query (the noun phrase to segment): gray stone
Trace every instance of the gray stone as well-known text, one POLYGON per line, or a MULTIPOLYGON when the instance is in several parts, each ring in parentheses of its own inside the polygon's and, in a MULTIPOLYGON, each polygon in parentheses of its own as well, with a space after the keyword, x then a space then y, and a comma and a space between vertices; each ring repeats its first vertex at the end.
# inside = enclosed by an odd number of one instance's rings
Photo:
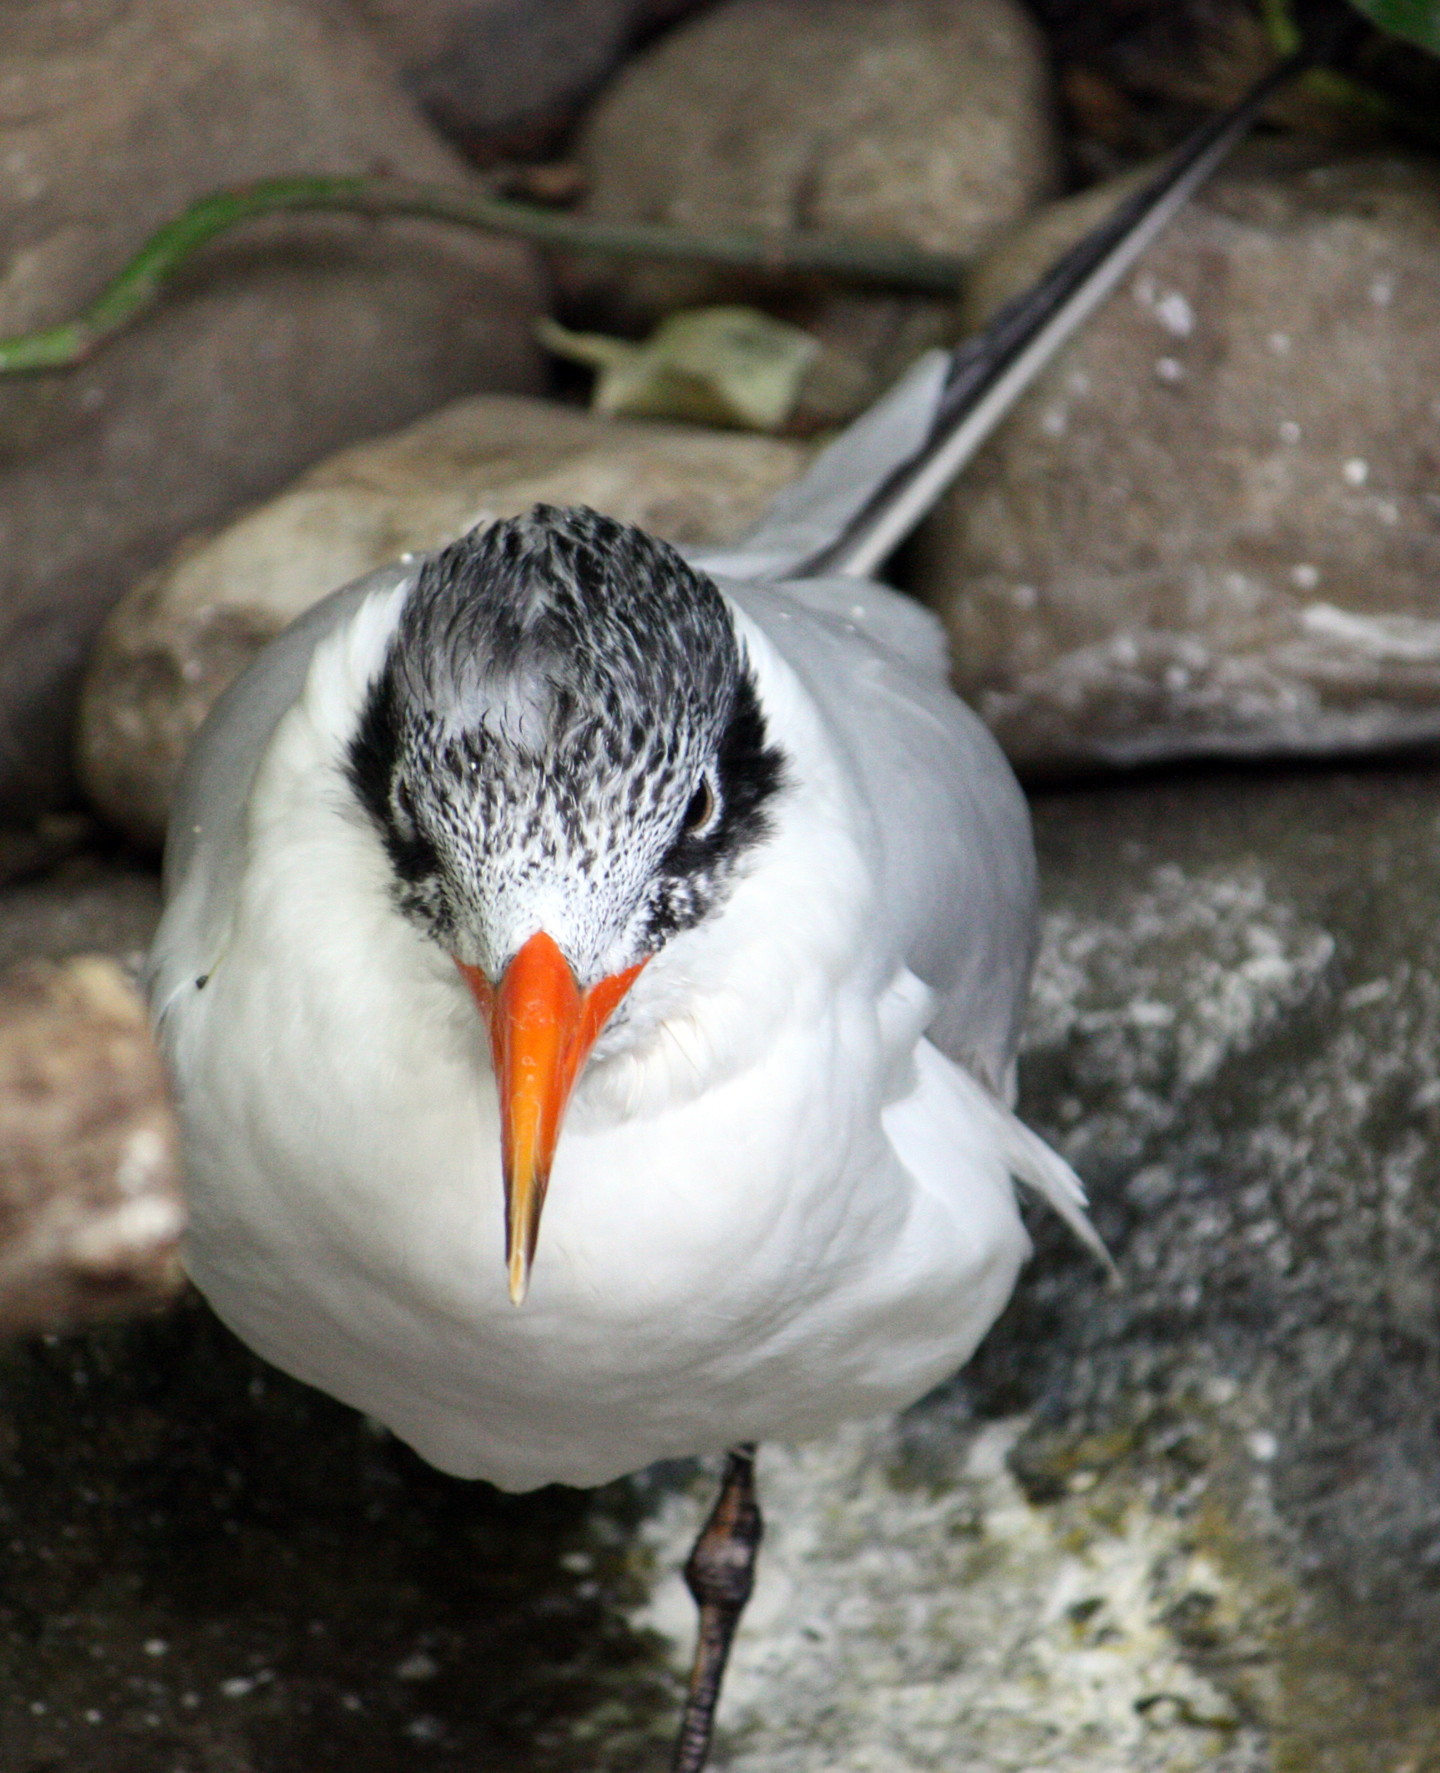
MULTIPOLYGON (((678 28, 625 67, 593 109, 576 147, 592 183, 585 210, 600 219, 668 222, 694 229, 811 229, 900 241, 968 256, 992 241, 1055 188, 1057 163, 1045 51, 1035 27, 1014 0, 823 0, 797 7, 782 0, 728 0, 678 28)), ((811 422, 833 423, 868 402, 916 353, 954 330, 953 309, 945 303, 815 295, 794 296, 786 314, 826 342, 828 378, 812 399, 811 422)), ((572 279, 580 299, 609 309, 614 324, 644 329, 660 312, 747 297, 752 278, 658 265, 618 270, 589 267, 572 279)))
MULTIPOLYGON (((539 363, 529 334, 540 296, 531 257, 513 245, 421 223, 297 215, 255 223, 207 247, 160 305, 80 367, 0 381, 0 815, 10 819, 56 802, 67 790, 73 697, 89 639, 113 598, 189 534, 275 490, 321 454, 412 418, 464 390, 533 387, 539 363)), ((412 178, 460 183, 465 166, 422 122, 357 20, 301 0, 254 0, 238 11, 191 0, 55 2, 0 9, 0 157, 8 171, 0 201, 0 334, 64 322, 95 296, 149 234, 205 192, 246 181, 301 172, 356 173, 380 166, 412 178)))
MULTIPOLYGON (((1371 159, 1280 171, 1261 165, 1225 178, 1194 201, 1010 418, 921 535, 914 573, 951 628, 958 680, 1020 768, 1037 773, 1189 755, 1362 750, 1440 734, 1440 500, 1435 491, 1440 437, 1440 178, 1421 162, 1371 159)), ((1095 194, 1008 247, 975 293, 982 307, 1026 283, 1068 229, 1102 204, 1095 194)))
POLYGON ((357 447, 320 465, 283 496, 179 554, 171 566, 141 584, 115 608, 92 655, 82 704, 78 746, 82 780, 94 804, 141 844, 158 845, 183 754, 214 699, 263 644, 302 611, 335 587, 407 552, 438 547, 483 519, 517 514, 536 502, 588 504, 680 543, 725 542, 735 539, 802 466, 807 454, 798 444, 676 426, 629 424, 595 418, 558 405, 499 396, 457 403, 395 436, 357 447))
POLYGON ((1440 1534, 1440 1449, 1433 1427, 1440 1398, 1435 1107, 1440 1100, 1440 948, 1433 885, 1440 830, 1440 779, 1430 769, 1210 779, 1054 797, 1037 808, 1047 915, 1024 1074, 1026 1109, 1086 1175, 1126 1284, 1109 1296, 1078 1263, 1036 1271, 966 1382, 972 1396, 1038 1411, 1014 1466, 1036 1496, 1086 1466, 1115 1492, 1147 1493, 1186 1522, 1195 1547, 1237 1581, 1239 1608, 1188 1606, 1172 1621, 1196 1664, 1267 1730, 1271 1766, 1328 1772, 1432 1765, 1440 1748, 1431 1651, 1440 1623, 1431 1549, 1440 1534))
POLYGON ((142 1000, 133 984, 112 960, 91 954, 60 964, 36 962, 0 973, 0 1334, 34 1333, 168 1302, 182 1285, 177 1248, 184 1217, 180 1191, 179 1137, 142 1000))
POLYGON ((617 63, 633 31, 689 9, 697 0, 351 0, 402 73, 406 86, 440 126, 478 158, 539 151, 551 146, 577 109, 617 63))
POLYGON ((57 961, 84 954, 104 954, 135 976, 142 963, 160 914, 160 883, 155 869, 132 859, 87 849, 64 859, 58 866, 5 884, 0 889, 0 969, 40 960, 57 961))

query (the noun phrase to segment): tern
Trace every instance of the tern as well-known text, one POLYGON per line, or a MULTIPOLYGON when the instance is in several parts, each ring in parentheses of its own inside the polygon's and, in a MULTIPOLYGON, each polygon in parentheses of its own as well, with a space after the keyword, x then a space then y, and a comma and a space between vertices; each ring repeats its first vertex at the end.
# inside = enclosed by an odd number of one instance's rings
POLYGON ((1285 69, 1189 144, 1169 171, 968 346, 930 355, 827 450, 736 549, 691 556, 590 510, 538 507, 333 593, 272 644, 218 703, 189 757, 166 849, 167 906, 150 963, 150 996, 184 1131, 189 1198, 188 1271, 222 1319, 269 1361, 378 1418, 440 1469, 519 1490, 552 1482, 594 1486, 659 1459, 729 1450, 721 1497, 686 1570, 701 1613, 700 1645, 674 1766, 695 1773, 705 1762, 724 1659, 750 1584, 760 1527, 751 1472, 754 1445, 908 1405, 965 1362, 1007 1301, 1028 1248, 1013 1179, 1032 1185, 1096 1248, 1072 1171, 1012 1114, 1015 1052, 1036 935, 1035 869, 1025 800, 995 742, 949 689, 940 625, 917 604, 869 580, 1016 394, 1243 130, 1285 69))

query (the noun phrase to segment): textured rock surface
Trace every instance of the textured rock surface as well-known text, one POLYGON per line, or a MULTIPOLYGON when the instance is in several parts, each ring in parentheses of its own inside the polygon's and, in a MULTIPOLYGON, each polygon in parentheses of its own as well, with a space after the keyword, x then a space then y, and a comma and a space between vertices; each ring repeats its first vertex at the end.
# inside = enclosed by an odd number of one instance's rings
POLYGON ((799 445, 678 427, 613 423, 552 404, 493 396, 453 405, 400 434, 349 450, 311 472, 289 492, 179 556, 169 568, 137 587, 114 611, 92 657, 82 709, 79 745, 82 777, 93 802, 139 842, 158 844, 183 753, 216 696, 268 639, 322 594, 404 553, 437 547, 483 519, 521 512, 535 502, 588 504, 678 542, 723 542, 737 537, 806 459, 799 445))
POLYGON ((1440 1757, 1440 1702, 1432 1657, 1440 1610, 1432 1574, 1440 1521, 1435 1253, 1440 1220, 1434 1117, 1440 1094, 1440 945, 1432 886, 1440 843, 1440 781, 1432 771, 1233 778, 1059 797, 1041 805, 1038 831, 1048 910, 1025 1073, 1026 1109, 1087 1175, 1127 1285, 1107 1298, 1078 1264, 1033 1273, 1024 1295, 968 1380, 974 1395, 1037 1409, 1037 1427, 1015 1462, 1037 1496, 1079 1469, 1109 1470, 1117 1482, 1164 1475, 1211 1555, 1241 1575, 1267 1628, 1255 1658, 1198 1605, 1175 1619, 1198 1661, 1269 1727, 1271 1765, 1329 1773, 1430 1766, 1440 1757))
MULTIPOLYGON (((256 224, 207 248, 161 306, 79 369, 5 379, 0 390, 0 816, 52 803, 66 785, 73 693, 89 638, 114 595, 191 532, 275 489, 323 452, 407 420, 464 390, 532 386, 538 363, 528 334, 539 296, 529 258, 513 246, 416 223, 373 224, 334 217, 296 217, 256 224)), ((93 298, 147 234, 214 187, 300 171, 355 172, 378 166, 416 178, 457 181, 464 166, 423 124, 358 21, 298 0, 250 0, 239 10, 192 0, 80 0, 0 11, 0 158, 8 172, 0 200, 0 334, 62 322, 93 298)))
POLYGON ((80 954, 99 953, 116 961, 133 976, 139 969, 160 914, 160 887, 155 870, 129 858, 83 850, 44 872, 27 871, 25 877, 6 883, 0 891, 0 969, 39 959, 56 962, 80 954))
POLYGON ((477 157, 533 152, 547 147, 619 58, 633 32, 689 10, 696 0, 351 0, 402 73, 407 87, 437 123, 477 157))
POLYGON ((179 1140, 142 1002, 132 983, 113 961, 94 954, 61 964, 36 962, 0 973, 0 1334, 32 1333, 165 1301, 179 1289, 178 1241, 183 1222, 179 1177, 179 1140))
MULTIPOLYGON (((951 626, 959 681, 1021 768, 1044 770, 1181 755, 1358 749, 1440 734, 1440 505, 1435 490, 1440 454, 1440 179, 1423 163, 1373 159, 1283 172, 1261 169, 1229 177, 1196 200, 1010 419, 923 535, 915 575, 951 626)), ((1035 271, 1036 241, 1017 241, 978 293, 992 301, 1035 271)))
MULTIPOLYGON (((1440 1230, 1434 1123, 1440 1096, 1440 955, 1432 888, 1440 842, 1440 773, 1376 769, 1362 774, 1214 775, 1049 795, 1036 808, 1045 892, 1044 938, 1023 1080, 1025 1110, 1084 1170, 1125 1283, 1114 1293, 1055 1225, 1036 1216, 1038 1253, 1011 1308, 963 1377, 893 1424, 852 1428, 813 1448, 763 1450, 760 1477, 772 1524, 752 1618, 742 1630, 716 1765, 752 1773, 1169 1770, 1239 1773, 1420 1773, 1440 1760, 1433 1547, 1440 1535, 1435 1243, 1440 1230)), ((690 1468, 659 1470, 591 1497, 559 1491, 514 1500, 441 1478, 331 1402, 281 1380, 240 1351, 198 1306, 167 1320, 9 1352, 0 1362, 8 1440, 1 1440, 0 1739, 8 1763, 86 1773, 183 1765, 400 1773, 425 1756, 441 1767, 637 1773, 663 1759, 689 1631, 672 1572, 707 1489, 690 1468)))
MULTIPOLYGON (((1032 23, 1012 0, 824 0, 796 7, 779 0, 729 0, 672 32, 626 67, 593 109, 576 149, 592 180, 587 211, 602 218, 670 222, 693 228, 821 229, 971 254, 1026 213, 1056 182, 1056 159, 1044 49, 1032 23)), ((944 303, 798 297, 790 314, 830 346, 830 384, 816 390, 813 418, 828 422, 857 409, 925 347, 954 329, 953 314, 944 303)), ((745 297, 745 278, 655 266, 617 272, 586 269, 585 296, 608 308, 619 326, 645 326, 661 311, 745 297)))
POLYGON ((814 227, 905 239, 939 250, 971 252, 1025 212, 1050 186, 1053 176, 1042 46, 1022 12, 1000 0, 939 4, 918 0, 821 0, 799 9, 771 0, 731 0, 670 34, 625 70, 595 109, 579 145, 594 182, 588 208, 599 216, 679 221, 692 226, 814 227))

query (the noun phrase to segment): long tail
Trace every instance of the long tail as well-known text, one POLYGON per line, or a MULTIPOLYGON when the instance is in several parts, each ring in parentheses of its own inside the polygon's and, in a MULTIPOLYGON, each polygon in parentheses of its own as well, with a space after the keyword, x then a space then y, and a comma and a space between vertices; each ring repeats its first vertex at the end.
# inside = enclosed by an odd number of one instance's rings
POLYGON ((817 457, 807 473, 778 497, 756 527, 722 562, 727 575, 758 580, 836 576, 869 578, 924 516, 1030 383, 1191 195, 1243 137, 1269 98, 1319 56, 1312 44, 1278 64, 1236 105, 1196 130, 1163 171, 1062 256, 1033 287, 1001 308, 983 331, 950 351, 926 352, 896 386, 817 457))

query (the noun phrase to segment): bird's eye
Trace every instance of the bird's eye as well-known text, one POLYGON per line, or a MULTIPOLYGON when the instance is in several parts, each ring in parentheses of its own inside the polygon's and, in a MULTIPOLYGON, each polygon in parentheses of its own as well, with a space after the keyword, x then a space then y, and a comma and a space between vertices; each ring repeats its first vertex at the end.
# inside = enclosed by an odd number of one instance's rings
POLYGON ((413 800, 407 783, 403 776, 397 780, 394 791, 394 799, 398 812, 413 832, 415 828, 415 817, 413 800))
POLYGON ((686 809, 683 824, 685 834, 692 837, 704 835, 714 824, 718 811, 717 799, 712 782, 707 774, 696 788, 686 809))

